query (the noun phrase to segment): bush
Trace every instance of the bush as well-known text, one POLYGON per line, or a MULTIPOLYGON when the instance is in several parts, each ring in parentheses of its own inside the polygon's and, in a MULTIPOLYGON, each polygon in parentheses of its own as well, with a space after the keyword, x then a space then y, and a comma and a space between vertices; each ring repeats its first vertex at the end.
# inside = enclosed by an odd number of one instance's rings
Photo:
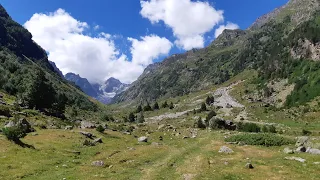
POLYGON ((201 112, 206 111, 207 111, 207 108, 205 103, 202 103, 201 106, 200 110, 201 112))
POLYGON ((104 114, 101 116, 101 120, 104 121, 110 121, 110 119, 108 115, 104 114))
POLYGON ((141 113, 137 116, 137 123, 144 123, 145 121, 144 117, 143 112, 139 112, 141 113))
POLYGON ((280 146, 284 145, 293 144, 294 142, 294 140, 292 139, 286 138, 282 136, 274 134, 265 134, 267 133, 254 134, 244 133, 246 134, 241 134, 232 136, 225 139, 226 142, 242 142, 249 145, 260 145, 269 147, 270 146, 280 146))
POLYGON ((253 132, 257 133, 261 131, 261 129, 257 124, 253 123, 240 123, 242 122, 238 123, 237 127, 238 131, 245 132, 253 132))
POLYGON ((10 117, 11 115, 10 114, 10 110, 8 106, 4 105, 0 105, 0 115, 10 117))
POLYGON ((277 133, 276 129, 273 125, 269 126, 268 125, 264 125, 262 128, 262 132, 266 133, 270 132, 268 133, 277 133))
POLYGON ((103 133, 105 129, 102 125, 100 125, 96 128, 96 132, 97 131, 101 133, 103 133))
POLYGON ((208 105, 212 105, 210 104, 214 103, 214 97, 212 96, 208 96, 206 99, 206 104, 208 105))
POLYGON ((156 101, 153 107, 153 110, 159 110, 160 108, 157 102, 156 101))
POLYGON ((217 115, 215 111, 210 111, 206 118, 207 122, 208 121, 213 118, 213 117, 217 115))
POLYGON ((225 129, 226 125, 226 122, 222 119, 218 118, 213 118, 208 121, 206 121, 207 125, 208 126, 213 129, 225 129))
POLYGON ((311 135, 312 133, 313 132, 303 129, 302 131, 302 135, 307 136, 311 135))
POLYGON ((169 106, 169 109, 174 109, 174 106, 172 102, 171 102, 169 106))
POLYGON ((135 122, 136 117, 135 117, 134 113, 130 112, 132 113, 130 113, 128 118, 129 122, 135 122))
POLYGON ((201 118, 200 116, 196 123, 196 127, 201 129, 205 129, 206 127, 206 126, 203 122, 201 118))
POLYGON ((24 131, 24 130, 18 127, 6 127, 8 128, 3 128, 3 130, 2 130, 4 135, 6 136, 8 140, 16 142, 20 140, 18 139, 25 137, 27 135, 24 131))

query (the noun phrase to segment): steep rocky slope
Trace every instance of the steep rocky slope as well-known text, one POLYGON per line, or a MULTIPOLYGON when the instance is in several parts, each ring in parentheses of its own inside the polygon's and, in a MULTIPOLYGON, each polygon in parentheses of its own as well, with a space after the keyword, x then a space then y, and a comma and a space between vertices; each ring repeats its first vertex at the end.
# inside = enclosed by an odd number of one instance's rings
MULTIPOLYGON (((300 63, 295 61, 295 57, 290 56, 290 49, 300 49, 297 42, 301 39, 308 39, 317 47, 318 40, 315 34, 319 29, 318 19, 319 1, 313 0, 291 0, 284 6, 260 18, 247 30, 225 30, 212 44, 205 48, 189 51, 183 54, 178 54, 167 58, 160 63, 153 64, 146 68, 144 72, 137 81, 133 83, 129 89, 115 98, 115 102, 130 101, 153 101, 159 98, 164 98, 178 96, 209 87, 214 84, 219 84, 226 81, 231 77, 241 72, 245 69, 254 69, 259 71, 259 76, 265 81, 274 78, 287 78, 294 69, 295 63, 300 63)), ((298 56, 304 59, 309 58, 310 54, 303 56, 298 56)))

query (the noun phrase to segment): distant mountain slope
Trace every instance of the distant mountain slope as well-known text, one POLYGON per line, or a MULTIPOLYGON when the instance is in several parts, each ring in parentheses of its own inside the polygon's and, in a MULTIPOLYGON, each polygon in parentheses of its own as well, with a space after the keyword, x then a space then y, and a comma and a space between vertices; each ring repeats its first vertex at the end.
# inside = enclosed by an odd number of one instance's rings
POLYGON ((51 61, 48 62, 53 66, 51 67, 53 67, 55 72, 56 72, 62 77, 64 77, 63 74, 58 67, 57 67, 55 63, 51 61))
POLYGON ((22 26, 14 21, 8 14, 2 5, 0 5, 0 85, 0 89, 19 98, 20 101, 27 107, 41 109, 46 108, 53 112, 63 111, 65 106, 72 106, 89 111, 97 109, 97 105, 91 101, 88 97, 61 77, 61 75, 49 62, 46 52, 38 45, 33 41, 31 33, 22 26))
POLYGON ((69 81, 74 83, 84 92, 88 95, 96 99, 105 104, 109 104, 114 96, 126 90, 129 85, 121 83, 119 80, 112 77, 110 78, 102 84, 97 84, 99 83, 92 84, 85 78, 80 77, 80 76, 73 73, 68 73, 65 75, 65 79, 69 81))
MULTIPOLYGON (((114 98, 116 102, 130 101, 134 100, 139 101, 153 101, 159 98, 172 97, 187 94, 191 92, 206 88, 214 84, 219 84, 225 81, 241 72, 245 69, 251 68, 259 71, 260 76, 265 80, 273 78, 284 78, 290 76, 290 71, 294 71, 288 65, 296 62, 293 57, 288 55, 300 39, 312 39, 319 34, 318 19, 319 1, 313 0, 291 0, 288 4, 277 10, 260 18, 247 30, 225 30, 212 44, 205 48, 197 50, 192 50, 182 54, 178 54, 167 58, 160 63, 153 64, 146 68, 143 74, 131 85, 129 89, 114 98), (309 30, 315 33, 304 33, 300 30, 308 31, 309 30), (316 27, 312 27, 312 22, 316 27)), ((316 47, 318 40, 312 40, 312 47, 316 47)))

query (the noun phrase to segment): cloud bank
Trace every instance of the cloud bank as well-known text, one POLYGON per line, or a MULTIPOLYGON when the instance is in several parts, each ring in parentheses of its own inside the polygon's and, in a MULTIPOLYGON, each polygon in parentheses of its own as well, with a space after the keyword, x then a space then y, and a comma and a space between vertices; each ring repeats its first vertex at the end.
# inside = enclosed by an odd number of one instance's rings
POLYGON ((200 48, 204 47, 204 34, 210 32, 215 26, 224 21, 223 10, 217 10, 207 2, 184 0, 140 0, 141 5, 142 9, 140 13, 143 17, 148 19, 152 23, 158 23, 161 21, 166 25, 172 29, 174 35, 177 39, 174 43, 179 47, 185 50, 189 50, 193 48, 200 48))
MULTIPOLYGON (((65 74, 69 72, 73 72, 79 74, 92 82, 100 82, 110 77, 115 77, 126 83, 130 83, 138 78, 141 74, 146 66, 161 55, 167 55, 170 51, 172 47, 172 43, 168 39, 154 35, 145 36, 140 39, 128 38, 128 40, 132 42, 131 51, 133 59, 129 62, 126 55, 122 54, 116 47, 110 34, 101 32, 97 37, 93 37, 84 33, 91 28, 86 22, 82 22, 74 18, 62 8, 56 11, 48 14, 36 13, 23 25, 33 34, 33 40, 45 49, 49 54, 49 60, 55 62, 61 71, 65 74)), ((98 30, 98 25, 91 29, 98 30)))

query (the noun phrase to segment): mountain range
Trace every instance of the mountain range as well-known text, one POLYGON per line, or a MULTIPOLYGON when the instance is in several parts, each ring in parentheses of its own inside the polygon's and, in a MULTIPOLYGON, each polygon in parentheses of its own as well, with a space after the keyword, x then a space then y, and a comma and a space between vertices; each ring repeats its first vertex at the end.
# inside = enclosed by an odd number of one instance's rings
POLYGON ((102 84, 96 83, 91 84, 86 78, 83 78, 76 74, 72 73, 68 73, 64 76, 66 80, 67 80, 74 83, 84 92, 88 95, 92 97, 105 104, 108 104, 112 102, 112 98, 118 94, 126 90, 129 86, 128 84, 121 83, 119 80, 112 77, 107 80, 103 83, 102 84))

